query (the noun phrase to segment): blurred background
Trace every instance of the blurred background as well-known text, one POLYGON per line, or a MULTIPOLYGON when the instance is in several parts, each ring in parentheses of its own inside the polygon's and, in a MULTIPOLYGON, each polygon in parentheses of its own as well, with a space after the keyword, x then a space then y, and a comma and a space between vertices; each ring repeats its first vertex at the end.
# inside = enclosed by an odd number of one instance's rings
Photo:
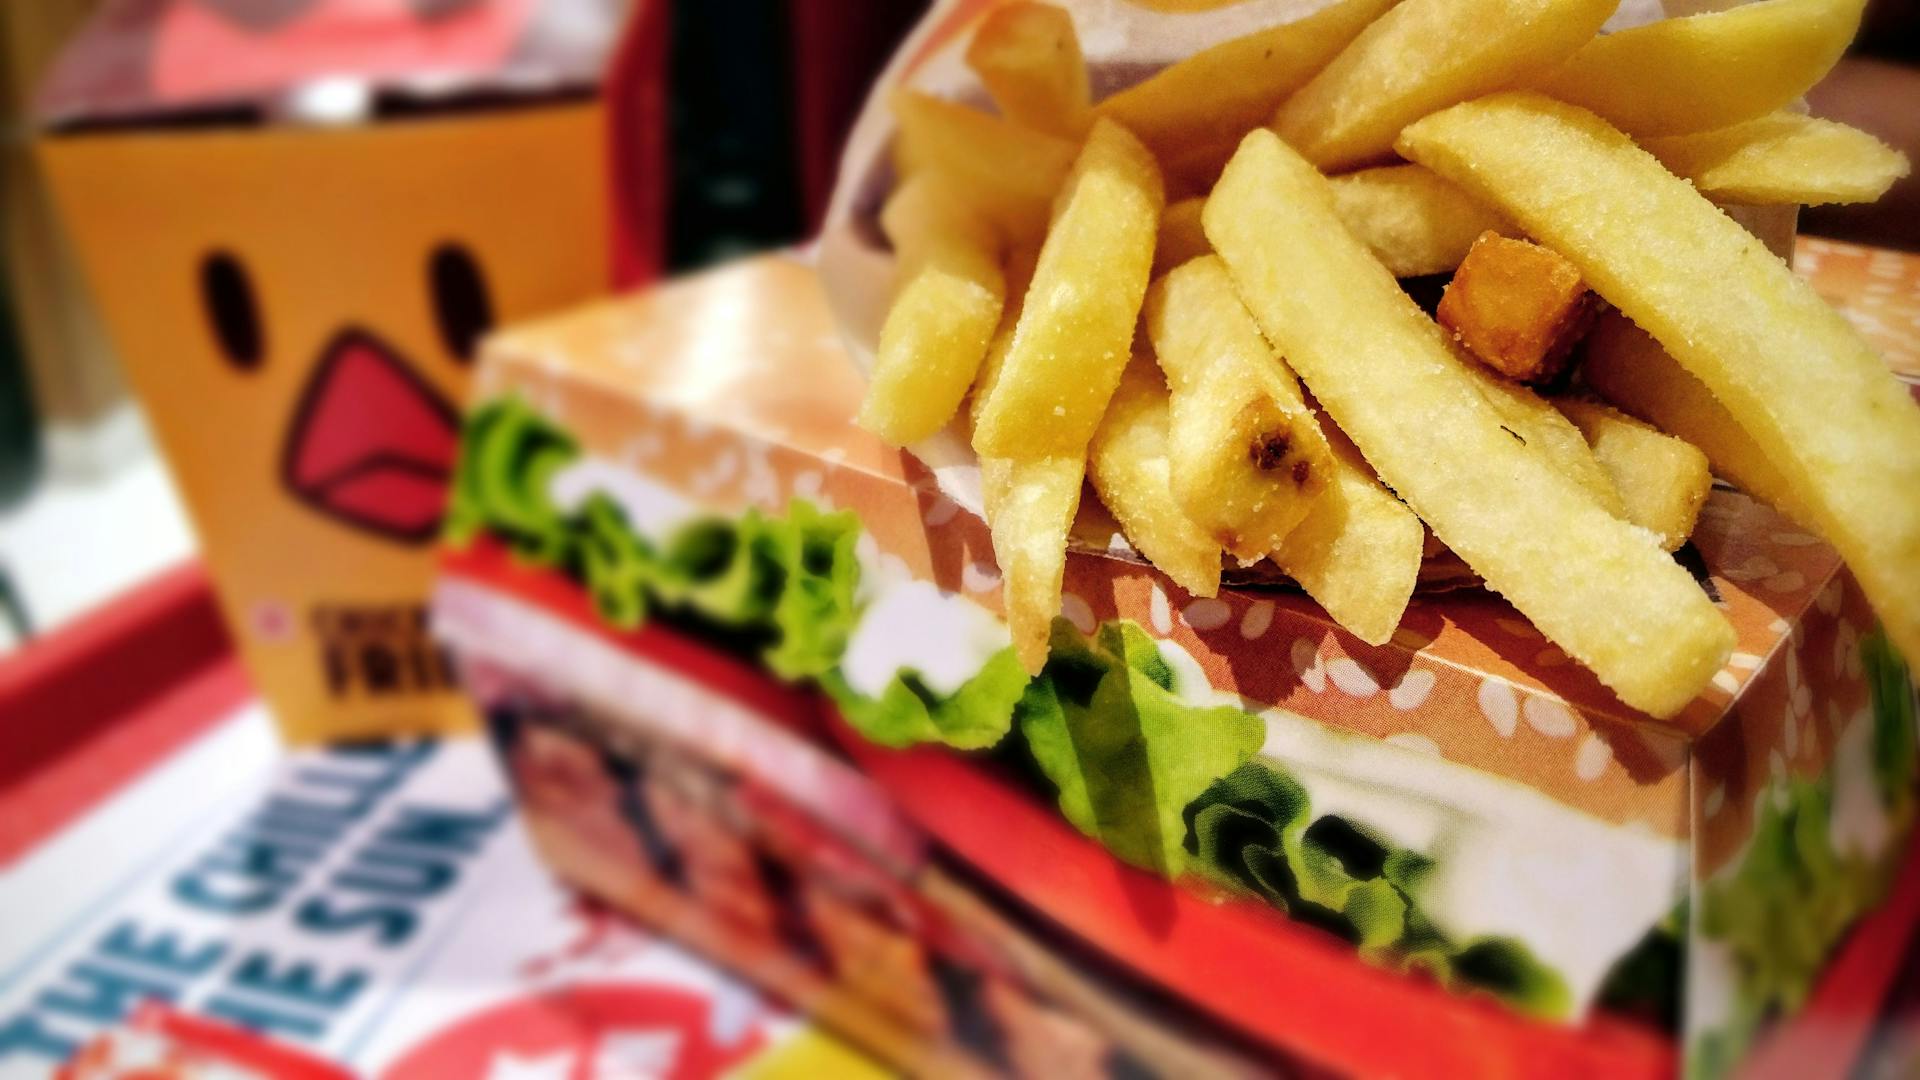
MULTIPOLYGON (((230 126, 236 130, 313 119, 298 114, 314 102, 289 101, 312 80, 266 74, 248 86, 185 86, 171 99, 127 58, 147 48, 177 50, 200 22, 223 21, 264 51, 307 48, 331 8, 349 32, 357 13, 392 6, 348 0, 24 0, 0 6, 0 100, 5 110, 4 303, 0 303, 0 650, 46 630, 193 550, 195 540, 152 444, 57 214, 33 143, 50 133, 230 126), (96 41, 83 56, 70 52, 84 28, 96 41)), ((817 224, 832 183, 838 149, 868 84, 926 5, 916 0, 599 0, 555 6, 554 25, 505 59, 493 84, 438 85, 431 71, 407 72, 405 48, 384 62, 361 120, 372 123, 424 112, 508 108, 561 96, 619 95, 638 128, 613 151, 639 157, 611 162, 615 201, 658 232, 643 243, 655 265, 624 268, 627 278, 693 269, 736 254, 802 241, 817 224), (617 36, 630 19, 627 47, 648 51, 643 85, 606 87, 603 78, 617 36)), ((1920 159, 1920 2, 1873 0, 1855 50, 1810 99, 1812 112, 1860 127, 1920 159)), ((1910 177, 1875 205, 1813 209, 1800 218, 1803 232, 1920 251, 1920 187, 1910 177)), ((424 35, 486 0, 408 0, 424 35)), ((358 32, 405 34, 372 24, 358 32)), ((348 33, 353 48, 377 47, 348 33)))

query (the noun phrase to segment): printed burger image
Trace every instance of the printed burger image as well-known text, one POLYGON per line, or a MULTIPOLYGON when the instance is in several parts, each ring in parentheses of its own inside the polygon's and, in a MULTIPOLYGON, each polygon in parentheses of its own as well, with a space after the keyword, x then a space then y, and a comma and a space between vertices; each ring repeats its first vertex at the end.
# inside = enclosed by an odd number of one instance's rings
POLYGON ((1911 944, 1915 793, 1920 414, 1871 341, 1821 298, 1818 281, 1866 254, 1793 237, 1796 205, 1875 199, 1908 165, 1869 136, 1789 109, 1834 64, 1860 20, 1854 0, 1776 0, 1670 16, 1608 2, 1347 1, 1162 13, 1137 4, 938 3, 897 54, 856 126, 821 242, 505 329, 483 344, 454 487, 433 620, 490 722, 543 855, 565 878, 720 959, 907 1070, 1066 1075, 1735 1075, 1853 1060, 1911 944))

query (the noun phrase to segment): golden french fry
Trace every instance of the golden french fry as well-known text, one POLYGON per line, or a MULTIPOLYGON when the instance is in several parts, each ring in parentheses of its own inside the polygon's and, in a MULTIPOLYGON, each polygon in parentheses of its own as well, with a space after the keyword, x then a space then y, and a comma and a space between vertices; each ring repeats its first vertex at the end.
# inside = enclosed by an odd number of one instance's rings
POLYGON ((1749 205, 1859 203, 1876 201, 1911 169, 1905 156, 1867 133, 1838 123, 1789 112, 1779 112, 1726 128, 1688 135, 1643 138, 1638 141, 1673 172, 1692 181, 1698 191, 1717 202, 1749 205))
POLYGON ((993 225, 972 211, 943 177, 928 173, 909 178, 882 213, 882 221, 894 241, 903 281, 881 328, 874 365, 857 422, 892 445, 902 446, 931 436, 951 420, 973 382, 1001 314, 1004 289, 993 225))
POLYGON ((1171 490, 1169 450, 1169 391, 1153 360, 1142 356, 1129 363, 1089 449, 1087 474, 1103 504, 1112 512, 1131 544, 1165 574, 1194 596, 1212 597, 1218 592, 1222 547, 1181 509, 1171 490))
POLYGON ((1426 531, 1412 510, 1384 488, 1351 442, 1334 427, 1325 424, 1325 436, 1330 448, 1330 482, 1306 515, 1271 554, 1270 559, 1299 584, 1339 625, 1371 645, 1385 645, 1397 628, 1418 579, 1426 531))
POLYGON ((1157 164, 1139 141, 1114 122, 1099 120, 1062 190, 1060 209, 1048 231, 1007 353, 975 420, 974 448, 982 456, 1030 458, 1083 453, 1128 360, 1133 333, 1146 287, 1163 197, 1157 164))
POLYGON ((1692 532, 1700 509, 1713 483, 1707 455, 1689 443, 1600 403, 1570 398, 1557 401, 1558 408, 1579 428, 1624 501, 1627 519, 1657 534, 1666 550, 1672 551, 1684 544, 1692 532))
POLYGON ((977 426, 979 414, 999 377, 1004 365, 1022 307, 1021 300, 1030 285, 1038 254, 1034 247, 1019 247, 1008 253, 1003 274, 1008 300, 1003 305, 1001 316, 979 370, 970 399, 967 420, 967 433, 970 442, 973 428, 977 426))
POLYGON ((1592 113, 1534 93, 1495 95, 1433 115, 1408 128, 1399 142, 1402 151, 1495 204, 1535 237, 1574 261, 1591 287, 1649 333, 1706 386, 1781 472, 1813 527, 1841 552, 1895 643, 1910 660, 1920 661, 1920 472, 1920 409, 1855 329, 1762 244, 1632 141, 1592 113))
POLYGON ((1551 97, 1586 108, 1636 135, 1668 135, 1717 129, 1765 115, 1800 97, 1833 67, 1858 29, 1865 0, 1759 0, 1718 11, 1658 21, 1593 39, 1559 68, 1530 84, 1551 97))
POLYGON ((966 51, 966 62, 979 76, 1001 113, 1015 124, 1078 141, 1092 122, 1091 99, 1086 67, 1070 14, 1062 8, 1029 0, 1018 0, 992 10, 982 21, 966 51))
POLYGON ((1067 539, 1080 501, 1085 462, 1078 454, 1017 461, 1000 458, 980 459, 984 504, 997 563, 1001 572, 1005 615, 1016 652, 1028 672, 1037 675, 1046 660, 1052 619, 1059 613, 1067 539))
POLYGON ((1795 506, 1795 496, 1784 474, 1768 458, 1765 452, 1699 379, 1682 367, 1655 340, 1616 312, 1602 318, 1587 341, 1581 372, 1589 387, 1611 404, 1704 451, 1713 472, 1803 524, 1812 517, 1795 506))
POLYGON ((1575 266, 1551 250, 1529 242, 1488 233, 1478 238, 1446 287, 1435 314, 1438 321, 1480 362, 1508 377, 1525 382, 1549 382, 1561 372, 1574 344, 1590 326, 1598 308, 1575 266))
POLYGON ((1435 110, 1544 74, 1586 45, 1616 7, 1618 0, 1406 0, 1371 24, 1274 114, 1273 127, 1283 139, 1323 171, 1340 171, 1390 157, 1394 138, 1403 126, 1435 110))
POLYGON ((1335 207, 1343 224, 1399 279, 1454 271, 1479 236, 1488 231, 1513 236, 1517 231, 1495 212, 1423 167, 1408 164, 1365 169, 1331 178, 1335 207))
POLYGON ((1310 16, 1218 44, 1161 70, 1149 79, 1098 102, 1094 111, 1124 125, 1167 163, 1168 171, 1206 189, 1245 132, 1266 122, 1280 103, 1305 83, 1364 29, 1392 7, 1396 0, 1338 0, 1310 16))
POLYGON ((1073 142, 1031 130, 971 108, 914 91, 898 91, 889 99, 897 123, 893 151, 897 174, 904 178, 926 169, 945 175, 1007 233, 1008 239, 1016 243, 1044 233, 1054 195, 1073 164, 1075 149, 1073 142))
POLYGON ((1549 638, 1590 669, 1631 706, 1664 718, 1680 711, 1723 665, 1736 639, 1732 628, 1686 571, 1661 550, 1650 533, 1610 515, 1584 489, 1514 438, 1444 333, 1408 298, 1385 268, 1338 223, 1326 179, 1269 131, 1250 133, 1216 185, 1203 215, 1206 232, 1264 332, 1386 483, 1466 562, 1549 638))
POLYGON ((1499 416, 1503 427, 1520 443, 1538 454, 1562 475, 1571 480, 1599 506, 1617 518, 1628 519, 1626 502, 1579 429, 1551 403, 1526 387, 1483 370, 1469 361, 1463 365, 1499 416))
POLYGON ((1211 253, 1201 225, 1200 216, 1205 201, 1203 197, 1195 197, 1168 204, 1163 210, 1157 234, 1151 277, 1158 278, 1168 271, 1197 257, 1211 253))
POLYGON ((1238 297, 1224 265, 1209 254, 1177 267, 1152 287, 1145 308, 1145 324, 1171 391, 1169 443, 1172 494, 1186 516, 1211 533, 1216 543, 1242 559, 1256 559, 1274 550, 1328 485, 1329 453, 1314 411, 1305 403, 1295 376, 1269 346, 1238 297))

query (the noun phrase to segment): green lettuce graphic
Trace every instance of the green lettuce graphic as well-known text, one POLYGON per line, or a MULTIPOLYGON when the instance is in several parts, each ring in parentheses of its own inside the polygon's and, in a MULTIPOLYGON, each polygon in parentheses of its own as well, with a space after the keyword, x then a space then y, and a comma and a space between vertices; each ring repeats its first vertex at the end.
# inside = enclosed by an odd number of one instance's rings
POLYGON ((937 743, 965 751, 992 748, 1007 735, 1016 709, 1031 681, 1010 646, 994 654, 985 666, 950 696, 942 696, 927 688, 916 672, 907 669, 895 674, 878 699, 868 698, 851 689, 838 671, 827 673, 821 684, 839 707, 843 717, 868 740, 895 749, 922 743, 937 743))
POLYGON ((1174 877, 1187 868, 1182 811, 1208 786, 1249 759, 1265 740, 1264 722, 1236 707, 1193 707, 1176 696, 1172 674, 1151 638, 1134 623, 1113 621, 1101 627, 1093 640, 1082 639, 1069 622, 1056 620, 1050 656, 1042 677, 1031 684, 1019 708, 1020 729, 1035 762, 1056 787, 1061 810, 1075 826, 1129 863, 1174 877))
POLYGON ((836 668, 855 620, 858 520, 849 513, 825 513, 798 499, 780 517, 750 510, 737 519, 706 518, 681 526, 657 548, 634 528, 619 505, 605 494, 594 493, 570 514, 554 506, 549 492, 553 475, 579 457, 576 441, 515 396, 488 401, 469 416, 450 504, 447 541, 462 547, 484 532, 505 540, 520 557, 565 572, 585 588, 599 614, 610 626, 633 630, 655 615, 688 628, 725 631, 725 646, 746 646, 775 673, 792 681, 819 677, 836 668))
MULTIPOLYGON (((1738 976, 1731 1018, 1723 1025, 1698 1037, 1689 1052, 1689 1074, 1713 1079, 1730 1073, 1762 1027, 1776 1017, 1791 1014, 1802 1006, 1835 947, 1857 918, 1883 899, 1904 844, 1889 845, 1894 857, 1872 860, 1835 851, 1831 834, 1835 780, 1831 769, 1815 780, 1792 780, 1761 801, 1749 847, 1735 867, 1707 884, 1700 892, 1697 931, 1730 951, 1738 976)), ((1905 836, 1913 818, 1916 747, 1914 693, 1908 670, 1880 629, 1860 643, 1872 700, 1872 782, 1898 836, 1905 836)))
POLYGON ((1262 761, 1249 761, 1207 788, 1185 811, 1186 845, 1202 872, 1236 890, 1257 895, 1301 921, 1327 929, 1355 945, 1370 961, 1400 970, 1422 970, 1450 989, 1484 991, 1536 1016, 1565 1016, 1571 1007, 1571 995, 1558 975, 1538 962, 1520 942, 1502 938, 1482 938, 1458 944, 1432 924, 1418 902, 1434 864, 1419 853, 1394 847, 1341 817, 1313 817, 1308 793, 1296 781, 1262 761))

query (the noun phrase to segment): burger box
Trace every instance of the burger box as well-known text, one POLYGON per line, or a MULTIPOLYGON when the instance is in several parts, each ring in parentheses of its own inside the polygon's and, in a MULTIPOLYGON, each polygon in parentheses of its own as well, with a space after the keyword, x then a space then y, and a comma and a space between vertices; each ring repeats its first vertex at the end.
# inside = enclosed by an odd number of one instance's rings
MULTIPOLYGON (((1387 646, 1361 644, 1299 592, 1272 585, 1191 598, 1151 567, 1103 548, 1099 521, 1078 527, 1049 668, 1031 684, 1009 655, 987 525, 951 500, 913 455, 882 445, 849 422, 862 391, 811 265, 773 254, 510 329, 490 339, 476 371, 432 615, 494 737, 540 851, 561 876, 717 957, 906 1068, 1043 1075, 1298 1072, 1373 1075, 1795 1075, 1852 1061, 1907 950, 1920 876, 1905 857, 1914 809, 1914 687, 1835 552, 1765 506, 1717 487, 1682 559, 1738 629, 1739 647, 1702 697, 1664 724, 1630 711, 1505 604, 1477 587, 1420 594, 1387 646)), ((1824 244, 1822 263, 1843 264, 1854 249, 1824 244)))

